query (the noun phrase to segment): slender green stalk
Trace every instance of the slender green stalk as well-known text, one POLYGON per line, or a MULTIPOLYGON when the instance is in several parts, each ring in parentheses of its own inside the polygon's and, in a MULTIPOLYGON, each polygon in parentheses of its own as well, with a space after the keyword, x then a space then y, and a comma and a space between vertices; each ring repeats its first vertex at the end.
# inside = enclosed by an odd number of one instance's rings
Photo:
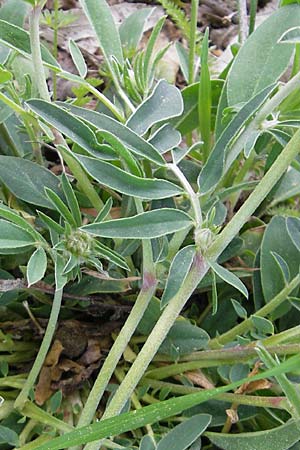
POLYGON ((176 176, 184 188, 189 197, 194 213, 196 224, 196 228, 200 228, 202 223, 202 215, 200 203, 199 198, 197 192, 196 194, 188 181, 185 176, 176 164, 171 164, 166 165, 176 176))
POLYGON ((46 331, 37 356, 32 367, 27 379, 20 393, 15 402, 15 408, 21 410, 24 406, 28 398, 29 393, 31 389, 32 389, 41 369, 50 346, 55 330, 58 317, 60 310, 61 303, 63 290, 60 289, 55 292, 52 308, 47 327, 46 331))
POLYGON ((47 412, 37 406, 33 402, 27 401, 23 408, 22 412, 24 415, 33 419, 40 423, 53 427, 58 430, 65 432, 72 431, 74 428, 67 423, 53 416, 47 412))
MULTIPOLYGON (((53 4, 54 10, 54 14, 53 21, 54 19, 53 34, 53 50, 52 52, 55 59, 57 59, 58 55, 58 37, 59 17, 59 0, 54 0, 53 4)), ((56 101, 57 99, 57 74, 54 70, 52 73, 53 91, 53 100, 56 101)))
POLYGON ((40 4, 36 4, 32 9, 30 16, 30 39, 32 60, 34 68, 35 81, 40 97, 46 101, 50 101, 50 97, 46 80, 42 59, 41 54, 39 32, 39 24, 40 16, 43 6, 40 4))
MULTIPOLYGON (((298 273, 275 297, 264 306, 255 313, 255 315, 261 317, 265 317, 272 312, 285 301, 289 295, 300 283, 300 276, 298 273)), ((220 346, 230 342, 236 338, 236 336, 241 335, 245 333, 250 330, 253 326, 251 316, 239 324, 234 327, 230 330, 223 334, 211 340, 209 344, 210 348, 217 348, 220 346)))
POLYGON ((156 325, 150 334, 145 344, 128 372, 123 382, 117 391, 104 414, 103 418, 111 417, 119 413, 130 396, 141 378, 159 347, 167 335, 169 330, 178 316, 183 306, 198 285, 199 279, 208 271, 208 266, 199 252, 197 252, 193 265, 187 277, 185 282, 174 297, 168 304, 163 312, 156 325))
MULTIPOLYGON (((244 405, 254 406, 266 408, 275 408, 280 409, 289 410, 289 406, 287 401, 285 397, 273 397, 261 396, 247 395, 228 393, 223 393, 215 396, 216 401, 217 400, 244 405)), ((180 394, 185 395, 189 394, 203 391, 203 389, 197 387, 189 386, 185 386, 168 382, 165 382, 148 378, 142 379, 140 384, 145 386, 149 386, 155 389, 160 388, 166 388, 175 394, 180 394)))
MULTIPOLYGON (((265 347, 272 345, 276 345, 283 342, 289 341, 289 343, 293 342, 297 343, 294 345, 298 345, 297 342, 299 342, 300 338, 300 325, 293 327, 276 334, 267 338, 262 342, 265 347)), ((270 352, 269 348, 268 349, 270 352)))
POLYGON ((189 61, 188 68, 189 66, 188 75, 188 83, 191 84, 194 82, 195 74, 195 68, 194 68, 196 48, 196 36, 197 28, 198 10, 199 0, 192 0, 191 3, 191 13, 190 28, 189 51, 189 61))
POLYGON ((247 13, 247 4, 246 0, 237 0, 238 11, 239 17, 239 40, 240 44, 242 44, 246 41, 248 32, 247 13))
MULTIPOLYGON (((92 421, 99 402, 120 359, 127 346, 151 299, 155 293, 157 282, 155 275, 155 267, 153 263, 152 250, 150 239, 142 239, 143 257, 143 281, 142 288, 137 298, 128 318, 117 337, 102 367, 94 385, 89 395, 78 422, 78 426, 88 425, 92 421)), ((139 213, 144 212, 141 200, 135 199, 137 211, 139 213)))
MULTIPOLYGON (((195 352, 185 355, 180 358, 180 362, 189 361, 200 361, 213 360, 226 361, 233 360, 238 361, 242 359, 247 361, 255 356, 255 350, 256 340, 245 346, 237 345, 233 347, 229 347, 195 352)), ((300 343, 285 344, 279 345, 270 340, 273 336, 263 339, 262 341, 263 345, 267 348, 269 352, 279 355, 288 355, 300 353, 300 343)), ((153 361, 174 362, 169 356, 163 355, 157 355, 153 361)))

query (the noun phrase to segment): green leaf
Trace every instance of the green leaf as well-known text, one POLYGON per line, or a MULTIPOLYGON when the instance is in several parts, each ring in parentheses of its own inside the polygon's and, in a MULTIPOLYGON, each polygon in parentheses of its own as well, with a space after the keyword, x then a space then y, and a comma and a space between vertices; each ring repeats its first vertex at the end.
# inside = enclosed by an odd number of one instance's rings
POLYGON ((264 335, 264 336, 269 334, 272 335, 274 334, 274 327, 271 321, 263 317, 252 315, 251 318, 251 320, 257 331, 260 335, 264 335))
POLYGON ((280 216, 274 216, 266 228, 262 241, 260 257, 260 269, 263 294, 266 302, 268 302, 278 294, 284 287, 286 283, 282 269, 273 256, 272 251, 279 255, 284 260, 288 267, 291 279, 295 277, 299 271, 299 251, 291 238, 286 225, 286 219, 280 216))
POLYGON ((64 260, 61 255, 57 254, 56 253, 55 270, 55 282, 56 290, 60 290, 63 289, 67 282, 67 278, 64 274, 65 261, 64 260))
POLYGON ((276 262, 282 273, 282 276, 286 283, 288 283, 290 280, 290 275, 289 268, 286 262, 279 254, 274 251, 271 252, 271 253, 273 257, 276 262))
MULTIPOLYGON (((148 85, 150 81, 151 69, 151 64, 153 56, 153 51, 157 40, 165 21, 166 17, 167 16, 162 16, 155 25, 149 38, 145 52, 144 57, 142 73, 144 86, 147 90, 148 89, 148 85)), ((153 64, 154 66, 154 61, 153 64)))
POLYGON ((291 44, 293 44, 300 43, 300 27, 298 26, 296 26, 284 32, 280 38, 279 37, 278 43, 291 44))
POLYGON ((300 252, 300 219, 291 217, 286 218, 286 225, 288 233, 293 243, 300 252))
MULTIPOLYGON (((209 157, 200 174, 198 182, 202 193, 206 193, 216 185, 220 180, 224 171, 224 165, 229 162, 225 160, 228 155, 228 149, 230 145, 235 138, 237 134, 246 123, 252 118, 254 114, 267 99, 276 86, 274 85, 269 86, 244 105, 225 129, 216 143, 209 157)), ((230 154, 231 161, 237 158, 237 154, 234 159, 230 154)), ((244 148, 239 148, 240 153, 244 148)))
POLYGON ((113 57, 117 60, 119 64, 123 65, 124 61, 119 33, 114 21, 110 8, 105 0, 80 0, 80 3, 89 21, 97 36, 101 51, 105 58, 106 63, 113 74, 114 70, 112 62, 113 57))
POLYGON ((66 198, 68 205, 73 216, 74 220, 78 227, 82 224, 81 218, 81 214, 79 206, 77 199, 70 182, 65 174, 66 173, 63 173, 61 178, 62 182, 62 188, 66 198))
POLYGON ((66 221, 68 223, 73 227, 76 228, 77 226, 76 222, 72 215, 67 207, 57 194, 50 189, 45 187, 45 191, 47 196, 54 207, 66 221))
POLYGON ((203 145, 202 147, 204 159, 206 161, 209 155, 211 146, 211 109, 212 103, 210 71, 209 68, 208 59, 209 31, 208 27, 205 32, 201 46, 201 67, 199 87, 198 96, 198 109, 200 130, 201 138, 203 141, 203 145))
MULTIPOLYGON (((31 58, 31 53, 30 38, 29 33, 18 26, 0 19, 0 41, 4 44, 22 54, 23 56, 31 58)), ((56 60, 45 46, 41 45, 41 49, 42 59, 45 65, 55 70, 55 71, 60 70, 60 67, 56 60)))
POLYGON ((142 178, 130 174, 106 162, 88 157, 76 155, 77 158, 89 174, 101 184, 124 194, 145 199, 159 199, 171 197, 182 194, 182 189, 172 183, 165 180, 142 178))
MULTIPOLYGON (((186 409, 204 402, 217 395, 234 389, 246 382, 250 382, 247 377, 234 383, 217 388, 205 390, 198 393, 186 395, 178 398, 174 398, 127 413, 122 414, 112 418, 101 421, 65 434, 39 446, 39 450, 57 450, 74 446, 112 436, 121 434, 127 431, 139 428, 147 424, 156 422, 179 413, 186 409)), ((299 367, 299 355, 295 355, 284 362, 279 366, 261 373, 252 377, 252 381, 258 380, 295 369, 299 367)), ((293 422, 294 426, 292 430, 299 440, 300 431, 296 432, 298 423, 293 422)), ((247 447, 243 446, 235 447, 236 450, 253 450, 253 447, 247 447)), ((268 441, 264 441, 264 447, 254 447, 257 450, 266 450, 268 441)), ((282 450, 286 448, 282 446, 278 448, 272 447, 272 450, 282 450)), ((282 432, 279 436, 285 438, 286 434, 282 432)), ((225 447, 229 450, 234 450, 234 447, 225 447)), ((230 435, 231 439, 237 437, 237 435, 230 435)), ((248 440, 251 433, 247 433, 248 440)), ((208 435, 213 433, 205 433, 208 435)), ((295 439, 292 443, 296 442, 295 439)))
POLYGON ((159 353, 170 355, 168 356, 177 358, 184 354, 188 354, 192 351, 198 351, 204 349, 206 349, 209 341, 209 336, 206 331, 197 326, 193 325, 189 321, 179 318, 174 324, 170 330, 166 338, 161 345, 159 349, 159 353))
POLYGON ((12 222, 20 227, 32 236, 36 241, 40 241, 41 242, 43 241, 43 237, 35 230, 35 228, 14 210, 5 205, 0 203, 0 217, 2 217, 12 222))
MULTIPOLYGON (((186 135, 195 129, 199 127, 198 100, 199 82, 188 86, 184 88, 181 92, 184 104, 184 109, 182 114, 177 118, 172 120, 170 123, 180 131, 182 135, 186 135)), ((212 115, 212 122, 214 122, 218 104, 221 92, 224 82, 223 80, 220 80, 211 80, 211 95, 212 107, 211 111, 212 115)))
POLYGON ((62 399, 62 391, 60 390, 56 392, 52 395, 50 399, 50 409, 52 414, 54 414, 60 408, 62 399))
POLYGON ((19 248, 29 248, 34 245, 35 241, 31 235, 24 230, 18 226, 5 220, 0 219, 0 254, 4 250, 10 250, 17 253, 19 248))
POLYGON ((1 67, 0 68, 0 83, 4 83, 12 79, 13 77, 12 73, 9 71, 1 67))
POLYGON ((228 76, 227 96, 229 106, 248 101, 255 95, 266 87, 278 80, 289 64, 294 49, 293 45, 282 45, 277 42, 285 31, 295 26, 299 26, 300 18, 300 5, 289 5, 275 12, 259 26, 242 47, 234 61, 228 76))
POLYGON ((84 108, 82 108, 71 105, 61 104, 66 108, 67 108, 74 114, 82 118, 86 122, 100 130, 105 130, 118 137, 128 149, 138 156, 145 158, 159 165, 165 165, 165 162, 163 158, 153 146, 124 125, 118 122, 112 118, 101 113, 84 108))
POLYGON ((61 192, 59 188, 59 178, 55 176, 52 172, 41 166, 28 160, 17 157, 0 155, 0 179, 16 197, 26 202, 48 208, 53 209, 52 203, 48 199, 44 192, 44 188, 47 187, 53 190, 57 195, 61 195, 61 192))
POLYGON ((69 50, 73 61, 79 74, 82 78, 85 78, 87 74, 87 67, 85 61, 81 52, 78 46, 74 40, 70 39, 69 42, 69 50))
POLYGON ((186 82, 188 83, 189 76, 188 75, 189 71, 188 67, 189 61, 189 57, 187 49, 178 41, 175 44, 175 46, 180 65, 180 68, 184 77, 186 82))
POLYGON ((7 427, 0 425, 0 443, 3 444, 8 444, 12 446, 17 447, 19 446, 19 439, 17 433, 11 429, 7 427))
POLYGON ((136 110, 130 117, 126 124, 132 130, 139 135, 143 135, 155 124, 161 121, 167 120, 173 117, 179 116, 183 110, 183 102, 181 94, 179 90, 164 80, 160 80, 151 94, 136 110))
POLYGON ((99 212, 97 216, 94 221, 95 223, 100 222, 102 222, 108 215, 109 214, 112 207, 113 203, 112 197, 109 197, 108 199, 101 210, 99 212))
POLYGON ((236 313, 238 316, 239 317, 244 320, 245 319, 247 318, 247 312, 245 308, 237 301, 235 299, 231 299, 232 304, 236 313))
POLYGON ((160 441, 157 446, 157 450, 184 450, 188 447, 203 433, 210 423, 212 416, 207 414, 197 414, 178 425, 169 432, 160 441))
POLYGON ((195 245, 190 245, 180 250, 175 256, 171 264, 168 277, 166 283, 165 289, 163 295, 161 299, 161 309, 163 309, 176 294, 186 278, 190 270, 196 251, 195 245))
POLYGON ((97 254, 98 256, 108 260, 113 264, 126 270, 130 270, 124 258, 116 252, 111 249, 103 244, 99 242, 98 241, 95 245, 97 250, 97 254))
POLYGON ((248 293, 247 289, 243 283, 242 283, 238 277, 228 270, 221 266, 217 263, 215 262, 207 261, 213 271, 224 281, 232 286, 238 290, 247 298, 248 298, 248 293))
POLYGON ((100 223, 95 223, 87 225, 81 228, 85 231, 98 236, 115 238, 118 237, 125 239, 135 239, 154 238, 162 236, 190 227, 193 223, 191 217, 182 211, 174 209, 163 208, 159 210, 155 210, 139 214, 128 218, 112 220, 100 223))
POLYGON ((45 250, 41 247, 40 247, 32 254, 28 262, 27 269, 27 276, 28 286, 30 286, 41 280, 44 276, 47 268, 47 258, 45 250))
POLYGON ((126 18, 123 22, 119 28, 119 32, 122 46, 126 54, 136 50, 141 39, 146 21, 151 14, 154 10, 154 8, 143 8, 136 11, 126 18))
POLYGON ((226 450, 265 450, 269 449, 276 450, 289 450, 293 444, 295 444, 300 438, 299 424, 292 420, 291 420, 284 424, 275 428, 258 432, 233 434, 206 432, 205 434, 210 440, 210 441, 221 449, 226 450))
POLYGON ((37 211, 39 216, 48 228, 50 230, 54 231, 59 234, 63 234, 65 231, 65 229, 59 224, 53 220, 53 219, 42 212, 41 211, 37 211))
POLYGON ((162 154, 163 154, 170 150, 179 145, 182 139, 180 133, 168 123, 157 130, 151 137, 148 141, 152 145, 162 154))
POLYGON ((99 157, 111 159, 112 156, 114 156, 114 152, 106 150, 98 144, 95 133, 82 121, 64 109, 52 103, 37 99, 34 99, 27 102, 27 103, 31 110, 37 114, 47 122, 88 152, 94 155, 94 154, 99 155, 99 157))

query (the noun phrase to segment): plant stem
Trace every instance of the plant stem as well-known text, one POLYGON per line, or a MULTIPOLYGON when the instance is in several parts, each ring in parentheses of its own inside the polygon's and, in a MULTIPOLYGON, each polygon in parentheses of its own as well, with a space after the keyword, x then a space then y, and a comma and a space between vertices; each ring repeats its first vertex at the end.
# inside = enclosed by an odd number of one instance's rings
POLYGON ((265 175, 255 189, 225 228, 223 230, 217 237, 208 250, 206 256, 214 262, 220 253, 224 250, 239 231, 244 224, 257 208, 284 173, 298 153, 300 146, 300 130, 298 130, 289 142, 273 164, 271 168, 265 175))
MULTIPOLYGON (((300 274, 297 274, 275 297, 259 310, 254 315, 261 317, 265 317, 276 309, 280 305, 286 300, 289 295, 300 283, 300 274)), ((234 327, 230 330, 223 334, 211 340, 209 344, 210 348, 217 348, 220 346, 230 342, 236 338, 236 336, 241 335, 245 333, 251 329, 253 325, 251 316, 239 324, 234 327)))
MULTIPOLYGON (((143 282, 141 290, 132 309, 130 314, 115 341, 104 363, 82 411, 78 424, 79 427, 89 424, 92 420, 95 412, 108 383, 117 365, 145 311, 156 290, 157 281, 155 277, 155 267, 153 263, 151 241, 147 239, 142 239, 143 255, 143 282)), ((138 214, 144 211, 141 200, 137 199, 135 201, 138 214)), ((91 447, 88 444, 87 449, 91 447)))
POLYGON ((176 165, 172 163, 166 165, 171 170, 172 170, 184 188, 188 195, 194 212, 196 224, 196 228, 201 228, 202 222, 202 215, 200 203, 197 192, 195 193, 190 184, 183 173, 182 172, 177 165, 176 165))
POLYGON ((156 352, 168 333, 169 330, 178 316, 183 306, 197 286, 200 278, 208 271, 208 266, 199 252, 195 256, 193 265, 184 283, 176 294, 167 305, 157 323, 150 334, 147 340, 127 374, 123 382, 117 391, 104 414, 103 418, 111 417, 119 413, 130 396, 144 373, 156 352))
POLYGON ((58 145, 58 148, 70 170, 76 179, 79 187, 82 191, 87 197, 90 201, 95 209, 99 212, 104 205, 101 199, 96 191, 93 186, 91 182, 79 163, 72 155, 70 150, 68 150, 68 147, 65 147, 66 143, 62 136, 58 133, 56 133, 58 141, 62 141, 64 145, 58 145))
POLYGON ((42 6, 41 4, 36 4, 32 9, 30 17, 30 39, 32 60, 34 68, 35 81, 40 97, 46 101, 50 101, 50 97, 46 80, 42 59, 41 54, 39 32, 39 23, 42 6))
POLYGON ((239 17, 239 40, 240 44, 242 44, 246 41, 248 32, 247 13, 247 4, 246 0, 237 0, 238 11, 239 17))
POLYGON ((189 63, 188 68, 189 66, 188 75, 188 84, 192 84, 194 82, 195 72, 194 66, 196 49, 196 34, 197 28, 198 10, 199 0, 192 0, 191 3, 191 13, 190 28, 189 51, 189 63))
POLYGON ((15 402, 15 408, 21 410, 24 406, 27 400, 30 390, 32 389, 41 369, 45 358, 48 351, 54 334, 59 313, 60 309, 63 291, 64 290, 60 289, 56 291, 54 297, 53 304, 46 331, 38 353, 35 360, 27 379, 20 393, 15 402))
MULTIPOLYGON (((289 406, 287 401, 285 397, 275 397, 259 396, 238 394, 228 393, 224 393, 215 396, 216 401, 217 400, 244 405, 255 406, 267 408, 275 408, 288 410, 289 406)), ((161 381, 148 378, 144 378, 140 384, 145 386, 149 386, 153 388, 167 388, 175 394, 180 394, 184 395, 192 393, 199 392, 203 391, 203 389, 197 387, 189 386, 185 386, 161 381)))
MULTIPOLYGON (((54 10, 54 15, 53 20, 54 18, 53 35, 53 50, 52 52, 55 59, 57 59, 58 53, 58 37, 59 17, 58 18, 59 10, 59 0, 54 0, 53 4, 54 10)), ((53 91, 53 100, 56 101, 57 99, 57 74, 54 70, 52 73, 53 91)))

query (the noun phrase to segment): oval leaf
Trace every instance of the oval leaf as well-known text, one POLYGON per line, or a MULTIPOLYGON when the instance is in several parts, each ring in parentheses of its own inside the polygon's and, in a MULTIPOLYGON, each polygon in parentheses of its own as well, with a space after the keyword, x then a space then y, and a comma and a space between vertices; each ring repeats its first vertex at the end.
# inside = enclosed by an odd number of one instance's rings
POLYGON ((292 420, 281 426, 268 430, 250 433, 230 434, 209 432, 205 433, 212 443, 224 450, 264 450, 268 449, 277 450, 289 450, 293 444, 297 442, 300 438, 299 424, 292 420))
POLYGON ((36 242, 31 235, 24 230, 18 226, 2 219, 0 219, 0 254, 2 250, 10 249, 12 250, 24 247, 28 247, 34 244, 36 242))
POLYGON ((280 37, 278 41, 279 43, 292 44, 300 43, 300 27, 298 26, 299 27, 294 27, 284 32, 282 36, 280 37))
POLYGON ((193 223, 191 217, 182 211, 174 209, 165 208, 165 209, 149 211, 132 217, 91 224, 82 227, 83 230, 95 235, 104 237, 113 238, 135 239, 154 238, 162 236, 190 227, 193 223))
POLYGON ((258 27, 251 35, 240 50, 233 64, 228 76, 228 81, 227 94, 229 107, 248 100, 252 97, 266 87, 277 80, 285 70, 288 65, 294 49, 294 45, 280 45, 278 41, 285 31, 295 26, 299 26, 300 18, 300 5, 292 4, 280 9, 273 14, 258 27))
POLYGON ((44 192, 44 188, 47 187, 53 190, 58 195, 62 195, 59 186, 60 180, 51 172, 45 168, 28 160, 17 157, 0 155, 0 179, 15 196, 20 199, 29 203, 52 209, 54 208, 44 192))
POLYGON ((193 245, 184 248, 179 251, 175 256, 170 267, 169 274, 167 280, 165 289, 163 295, 161 299, 161 309, 164 308, 177 292, 184 281, 189 272, 196 252, 196 247, 193 245))
POLYGON ((157 450, 185 450, 189 446, 203 433, 210 423, 212 416, 207 414, 197 414, 178 425, 174 428, 165 436, 160 441, 157 446, 157 450))
POLYGON ((133 196, 145 199, 161 199, 171 197, 182 194, 182 190, 174 184, 165 180, 141 178, 130 174, 106 162, 92 158, 83 156, 77 156, 78 159, 89 174, 100 183, 126 195, 133 196))
POLYGON ((72 59, 78 71, 78 72, 82 78, 85 78, 87 74, 87 67, 85 61, 81 52, 78 46, 74 40, 70 39, 69 42, 69 48, 72 59))
POLYGON ((36 250, 31 256, 28 263, 27 268, 27 275, 28 287, 37 282, 41 280, 44 276, 46 271, 47 265, 47 258, 45 250, 41 247, 36 250))
POLYGON ((261 264, 261 269, 260 269, 263 294, 266 302, 268 302, 285 287, 286 282, 282 270, 277 260, 273 257, 274 252, 279 255, 285 262, 289 271, 291 279, 295 277, 299 271, 299 250, 295 245, 288 232, 286 225, 286 218, 279 216, 274 216, 265 230, 261 246, 260 260, 261 264))
POLYGON ((183 110, 183 102, 181 94, 179 90, 164 80, 161 80, 156 86, 152 93, 136 110, 131 116, 127 122, 127 126, 139 135, 143 135, 156 123, 174 117, 179 116, 183 110))
POLYGON ((238 290, 247 298, 248 298, 248 293, 247 289, 243 283, 242 283, 238 277, 228 270, 221 266, 217 263, 215 262, 207 261, 213 271, 224 281, 232 286, 238 290))

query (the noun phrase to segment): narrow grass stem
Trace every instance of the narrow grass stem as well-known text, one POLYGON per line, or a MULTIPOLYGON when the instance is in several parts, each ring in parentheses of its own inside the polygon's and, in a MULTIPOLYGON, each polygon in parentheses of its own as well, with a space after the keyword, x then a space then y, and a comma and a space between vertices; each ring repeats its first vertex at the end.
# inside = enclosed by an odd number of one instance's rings
MULTIPOLYGON (((261 317, 265 317, 272 312, 285 301, 289 295, 300 283, 300 274, 297 274, 275 297, 264 306, 255 313, 255 315, 261 317)), ((241 335, 245 333, 251 329, 253 325, 251 316, 239 324, 234 327, 230 330, 223 334, 211 340, 209 344, 211 348, 217 348, 220 346, 230 342, 236 338, 236 336, 241 335)))
MULTIPOLYGON (((93 387, 89 395, 78 422, 78 426, 88 425, 92 421, 94 414, 112 375, 117 365, 145 311, 156 290, 157 282, 155 275, 155 268, 153 261, 151 243, 148 239, 142 240, 143 256, 143 281, 142 288, 137 298, 128 318, 117 337, 104 363, 93 387)), ((135 201, 138 214, 144 211, 142 203, 138 198, 135 201)), ((90 444, 85 448, 89 449, 94 444, 90 444)))
POLYGON ((237 0, 238 9, 239 21, 239 40, 240 44, 244 44, 247 38, 248 32, 247 11, 247 1, 245 0, 237 0))
POLYGON ((164 310, 156 325, 150 334, 147 340, 127 374, 123 382, 117 391, 104 414, 103 418, 111 417, 119 413, 132 393, 167 334, 172 325, 178 316, 183 306, 197 286, 199 281, 207 271, 209 267, 204 260, 199 252, 197 253, 192 267, 187 277, 185 282, 164 310))
POLYGON ((250 0, 250 11, 249 28, 249 35, 251 35, 255 28, 256 15, 257 9, 258 0, 250 0))
MULTIPOLYGON (((245 405, 261 407, 266 408, 274 408, 288 410, 289 406, 287 401, 285 397, 279 397, 259 396, 238 394, 228 393, 223 393, 215 396, 216 400, 239 404, 240 405, 245 405)), ((148 378, 142 379, 140 384, 145 386, 149 386, 155 389, 159 388, 161 389, 166 388, 175 394, 180 394, 185 395, 189 394, 203 391, 203 389, 197 387, 189 386, 185 386, 168 382, 165 382, 148 378)))
POLYGON ((48 351, 54 334, 59 313, 62 299, 63 290, 60 289, 55 292, 52 308, 47 327, 45 334, 38 353, 35 360, 27 379, 20 393, 15 402, 15 408, 21 410, 24 406, 28 398, 29 393, 31 389, 32 389, 41 369, 48 351))
POLYGON ((197 24, 198 14, 198 10, 199 0, 192 0, 191 3, 191 12, 190 29, 189 48, 188 79, 188 83, 191 84, 194 82, 195 74, 195 66, 196 40, 197 24))

